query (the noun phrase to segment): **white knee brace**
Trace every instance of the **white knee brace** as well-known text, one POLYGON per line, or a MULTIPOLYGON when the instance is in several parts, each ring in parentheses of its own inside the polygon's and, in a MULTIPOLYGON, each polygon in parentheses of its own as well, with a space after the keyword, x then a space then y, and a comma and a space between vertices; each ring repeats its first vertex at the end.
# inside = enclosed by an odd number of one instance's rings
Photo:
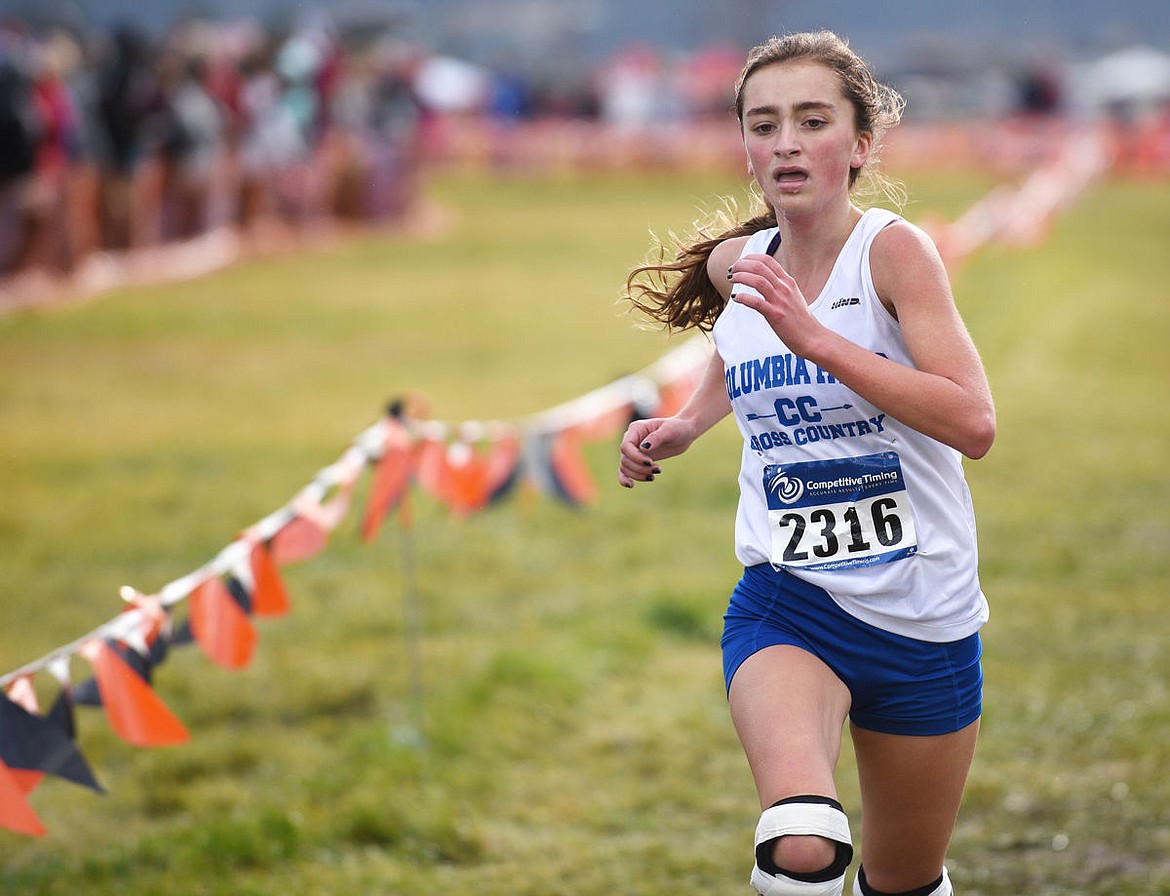
POLYGON ((756 863, 751 876, 751 883, 762 896, 841 896, 844 892, 845 871, 853 855, 848 820, 840 804, 830 798, 815 796, 801 796, 782 800, 763 812, 756 830, 756 863), (837 857, 830 866, 815 874, 801 874, 777 868, 771 858, 774 841, 783 836, 806 835, 818 836, 837 844, 837 857))
MULTIPOLYGON (((955 896, 947 871, 944 865, 940 880, 919 890, 911 891, 906 894, 879 894, 879 896, 955 896)), ((873 896, 877 891, 872 890, 864 880, 864 872, 862 868, 858 874, 854 882, 853 890, 854 896, 873 896)))

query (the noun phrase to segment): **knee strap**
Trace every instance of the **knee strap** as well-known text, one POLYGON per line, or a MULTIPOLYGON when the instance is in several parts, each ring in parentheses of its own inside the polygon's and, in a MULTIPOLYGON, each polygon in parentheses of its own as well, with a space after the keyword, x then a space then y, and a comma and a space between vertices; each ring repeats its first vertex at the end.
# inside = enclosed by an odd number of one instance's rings
POLYGON ((756 863, 751 876, 751 883, 762 896, 842 896, 844 889, 844 875, 853 854, 848 820, 840 803, 827 797, 815 796, 800 796, 782 800, 763 812, 756 830, 756 863), (801 874, 777 868, 771 857, 774 842, 784 836, 817 836, 836 843, 837 853, 834 862, 822 871, 810 874, 801 874))
POLYGON ((865 875, 864 867, 860 868, 854 882, 854 896, 955 896, 945 865, 940 878, 922 888, 898 894, 884 894, 870 887, 865 875))

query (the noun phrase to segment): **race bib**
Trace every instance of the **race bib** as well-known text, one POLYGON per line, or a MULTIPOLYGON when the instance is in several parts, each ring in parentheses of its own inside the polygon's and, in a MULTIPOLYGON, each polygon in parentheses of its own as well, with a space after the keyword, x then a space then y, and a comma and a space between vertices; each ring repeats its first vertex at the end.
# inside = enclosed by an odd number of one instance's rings
POLYGON ((918 547, 911 508, 898 455, 894 451, 859 457, 765 466, 763 480, 772 535, 772 561, 775 566, 828 570, 868 567, 903 559, 916 553, 918 547))

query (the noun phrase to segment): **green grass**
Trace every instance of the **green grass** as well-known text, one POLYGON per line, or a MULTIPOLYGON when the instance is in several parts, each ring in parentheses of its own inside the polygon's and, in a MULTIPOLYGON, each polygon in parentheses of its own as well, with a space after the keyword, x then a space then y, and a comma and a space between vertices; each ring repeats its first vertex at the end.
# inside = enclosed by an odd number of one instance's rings
MULTIPOLYGON (((353 512, 322 556, 284 571, 295 609, 287 618, 264 622, 254 664, 240 673, 221 671, 192 648, 174 652, 156 674, 156 690, 193 732, 190 744, 158 751, 123 744, 96 710, 80 711, 80 743, 109 793, 103 797, 51 779, 31 797, 50 834, 35 841, 0 832, 0 893, 425 894, 745 894, 756 796, 725 711, 718 659, 719 616, 737 570, 730 550, 737 438, 726 425, 671 464, 655 486, 628 493, 613 484, 613 444, 588 449, 603 497, 585 512, 521 497, 459 523, 422 496, 411 536, 389 528, 375 546, 360 545, 353 512)), ((0 318, 0 668, 4 672, 80 635, 117 613, 120 584, 151 591, 204 563, 243 527, 285 503, 398 393, 421 391, 438 419, 519 419, 651 363, 670 343, 623 318, 615 302, 627 269, 643 255, 649 230, 681 229, 734 182, 714 177, 645 174, 580 180, 443 178, 433 186, 453 225, 439 237, 364 237, 327 252, 259 260, 185 284, 120 290, 88 304, 0 318)), ((948 865, 962 894, 1149 894, 1170 892, 1170 694, 1163 605, 1170 564, 1170 498, 1165 463, 1170 424, 1161 395, 1170 379, 1170 306, 1164 294, 1170 186, 1118 181, 1096 188, 1062 219, 1041 249, 984 251, 956 276, 956 295, 987 363, 999 405, 1000 437, 990 457, 967 467, 979 514, 985 588, 994 608, 986 634, 987 707, 984 734, 948 865)), ((911 174, 912 215, 955 214, 989 185, 983 176, 911 174)), ((855 816, 858 795, 845 754, 840 788, 855 816)))

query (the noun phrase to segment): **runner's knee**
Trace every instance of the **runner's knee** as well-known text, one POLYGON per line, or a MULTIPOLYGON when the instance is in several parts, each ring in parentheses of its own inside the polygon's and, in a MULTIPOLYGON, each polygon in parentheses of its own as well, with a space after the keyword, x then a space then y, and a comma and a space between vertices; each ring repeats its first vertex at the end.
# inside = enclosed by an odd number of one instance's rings
POLYGON ((803 835, 787 835, 772 841, 773 847, 771 851, 774 864, 780 868, 799 873, 811 873, 820 871, 836 861, 839 844, 819 836, 803 835))
POLYGON ((750 882, 762 896, 841 896, 844 891, 845 871, 853 855, 848 821, 840 804, 830 798, 817 796, 799 796, 780 801, 762 813, 756 832, 756 862, 750 882))

